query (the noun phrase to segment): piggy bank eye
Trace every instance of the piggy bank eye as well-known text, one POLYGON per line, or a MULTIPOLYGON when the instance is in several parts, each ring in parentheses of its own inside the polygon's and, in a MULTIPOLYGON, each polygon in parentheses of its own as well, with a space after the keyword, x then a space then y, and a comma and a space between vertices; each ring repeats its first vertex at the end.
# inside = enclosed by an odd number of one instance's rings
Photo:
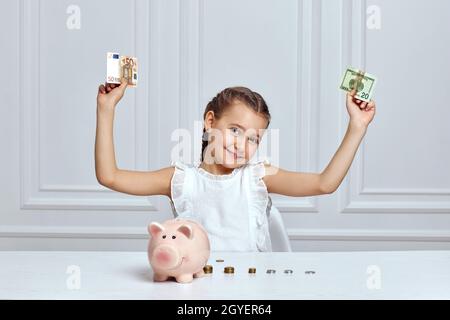
POLYGON ((166 237, 166 235, 163 235, 162 238, 165 239, 166 237))
POLYGON ((173 234, 172 239, 175 239, 177 237, 174 235, 173 234))

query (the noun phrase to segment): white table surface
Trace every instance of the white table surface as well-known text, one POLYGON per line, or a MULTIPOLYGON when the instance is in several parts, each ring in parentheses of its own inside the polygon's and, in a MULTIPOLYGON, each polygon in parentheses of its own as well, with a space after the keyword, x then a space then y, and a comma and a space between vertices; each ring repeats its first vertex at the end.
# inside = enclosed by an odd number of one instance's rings
POLYGON ((242 253, 222 252, 212 252, 209 262, 214 268, 213 274, 203 278, 195 278, 191 284, 183 284, 172 282, 152 282, 152 271, 147 261, 146 252, 50 252, 2 251, 0 255, 0 299, 195 299, 347 299, 450 299, 450 251, 341 252, 242 253), (78 266, 80 271, 80 289, 70 289, 67 285, 67 279, 72 276, 66 272, 71 265, 78 266), (373 265, 378 266, 381 288, 368 288, 367 283, 373 265), (235 275, 225 275, 222 268, 229 265, 235 267, 235 275), (256 267, 256 275, 248 275, 248 267, 256 267), (276 269, 276 274, 267 274, 266 269, 276 269), (294 274, 284 274, 285 269, 292 269, 294 274), (308 270, 314 270, 315 274, 304 274, 308 270), (223 263, 215 262, 219 258, 225 259, 223 263))

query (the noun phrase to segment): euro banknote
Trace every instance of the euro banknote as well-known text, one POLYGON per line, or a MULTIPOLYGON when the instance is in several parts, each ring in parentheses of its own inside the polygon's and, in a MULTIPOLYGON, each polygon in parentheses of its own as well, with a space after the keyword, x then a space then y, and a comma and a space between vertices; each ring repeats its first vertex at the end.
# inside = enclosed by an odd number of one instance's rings
POLYGON ((121 55, 119 53, 109 52, 107 54, 107 76, 106 83, 120 84, 122 79, 126 79, 129 86, 133 87, 137 86, 138 78, 138 62, 136 57, 121 55))

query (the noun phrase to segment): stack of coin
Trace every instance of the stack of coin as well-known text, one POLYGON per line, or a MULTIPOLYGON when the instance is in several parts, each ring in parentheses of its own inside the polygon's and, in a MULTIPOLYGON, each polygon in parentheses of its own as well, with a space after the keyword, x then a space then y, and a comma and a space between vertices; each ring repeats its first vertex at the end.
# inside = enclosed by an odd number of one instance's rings
POLYGON ((287 274, 291 274, 294 272, 292 270, 288 269, 284 270, 284 273, 287 274))
POLYGON ((224 262, 224 260, 222 259, 216 259, 216 262, 224 262))
POLYGON ((315 271, 311 270, 307 270, 309 271, 305 271, 305 274, 315 274, 315 271))
POLYGON ((272 274, 276 273, 276 270, 272 269, 269 269, 265 272, 268 274, 272 274))
POLYGON ((224 268, 224 273, 227 274, 234 274, 234 267, 230 266, 228 266, 224 268))
POLYGON ((209 265, 205 265, 203 268, 204 273, 207 274, 212 274, 213 272, 213 266, 209 265))
POLYGON ((256 272, 256 268, 252 267, 248 269, 248 273, 251 274, 255 274, 256 272))

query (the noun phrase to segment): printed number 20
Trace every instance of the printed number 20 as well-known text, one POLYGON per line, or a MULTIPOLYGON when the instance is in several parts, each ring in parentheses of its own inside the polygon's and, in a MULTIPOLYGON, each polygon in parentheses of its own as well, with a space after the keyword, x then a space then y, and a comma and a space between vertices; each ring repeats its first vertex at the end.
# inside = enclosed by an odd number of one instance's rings
POLYGON ((361 94, 361 98, 366 99, 370 98, 369 97, 369 94, 367 93, 362 92, 361 94))

